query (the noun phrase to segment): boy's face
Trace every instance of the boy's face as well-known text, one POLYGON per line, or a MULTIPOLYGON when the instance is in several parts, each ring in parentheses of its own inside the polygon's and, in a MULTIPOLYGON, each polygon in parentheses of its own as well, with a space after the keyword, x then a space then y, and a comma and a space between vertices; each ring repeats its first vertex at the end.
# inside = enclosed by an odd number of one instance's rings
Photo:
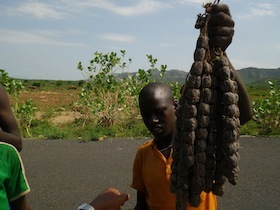
POLYGON ((175 111, 175 105, 173 100, 169 97, 168 97, 164 94, 153 94, 155 95, 151 95, 143 97, 140 102, 140 111, 144 122, 146 126, 153 135, 157 138, 163 138, 171 134, 172 134, 173 131, 175 127, 176 118, 175 111))

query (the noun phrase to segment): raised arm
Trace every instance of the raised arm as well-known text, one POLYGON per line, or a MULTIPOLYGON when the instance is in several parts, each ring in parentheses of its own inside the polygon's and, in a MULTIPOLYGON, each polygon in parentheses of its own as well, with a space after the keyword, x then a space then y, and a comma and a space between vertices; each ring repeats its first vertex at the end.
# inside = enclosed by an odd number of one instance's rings
POLYGON ((20 134, 19 129, 12 111, 8 97, 6 92, 3 86, 1 84, 0 86, 0 129, 1 127, 0 134, 0 141, 5 142, 11 144, 16 147, 18 151, 22 151, 22 142, 20 134))
MULTIPOLYGON (((211 17, 209 21, 208 27, 209 31, 209 42, 210 48, 216 46, 221 47, 222 50, 225 51, 232 41, 234 33, 234 26, 235 24, 231 16, 229 8, 226 4, 217 4, 207 8, 207 12, 211 13, 211 17)), ((237 81, 239 90, 239 99, 240 121, 241 125, 242 125, 249 121, 253 116, 253 111, 250 99, 248 93, 244 84, 237 72, 234 70, 236 81, 237 81)), ((234 68, 230 61, 228 57, 230 68, 235 69, 234 68)))

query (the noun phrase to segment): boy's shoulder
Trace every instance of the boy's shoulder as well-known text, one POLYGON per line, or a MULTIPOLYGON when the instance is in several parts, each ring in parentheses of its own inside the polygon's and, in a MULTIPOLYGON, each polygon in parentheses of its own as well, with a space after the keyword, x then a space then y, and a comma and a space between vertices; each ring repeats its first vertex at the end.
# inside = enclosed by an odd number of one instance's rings
POLYGON ((12 152, 17 153, 17 152, 16 148, 12 145, 4 142, 0 142, 0 152, 12 152))
POLYGON ((148 140, 150 141, 147 141, 141 145, 138 149, 139 150, 144 150, 144 149, 149 147, 153 144, 153 140, 148 140))
POLYGON ((16 163, 13 161, 17 161, 20 160, 20 156, 16 148, 12 145, 4 142, 0 142, 0 151, 1 163, 5 165, 10 165, 16 163))

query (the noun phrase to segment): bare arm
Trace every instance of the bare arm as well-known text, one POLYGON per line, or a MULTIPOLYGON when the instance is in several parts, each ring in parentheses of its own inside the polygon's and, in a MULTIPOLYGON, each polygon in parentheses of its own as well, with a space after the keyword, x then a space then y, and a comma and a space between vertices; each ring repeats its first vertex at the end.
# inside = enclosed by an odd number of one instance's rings
MULTIPOLYGON (((207 12, 209 12, 212 14, 208 24, 209 41, 210 49, 216 46, 220 47, 224 52, 231 43, 234 33, 234 26, 235 24, 231 16, 229 8, 226 4, 217 4, 207 8, 207 12)), ((234 71, 235 77, 238 84, 239 92, 239 99, 240 121, 241 125, 242 125, 249 121, 253 116, 253 111, 250 99, 245 86, 243 82, 237 73, 234 69, 233 65, 229 62, 230 66, 234 71)))
POLYGON ((148 210, 148 205, 147 205, 145 193, 139 192, 141 191, 137 191, 137 203, 134 209, 135 210, 148 210))
POLYGON ((27 200, 25 196, 23 196, 18 199, 10 203, 11 207, 12 210, 31 210, 30 206, 28 205, 27 200))
POLYGON ((16 147, 18 151, 22 151, 22 142, 20 134, 15 118, 11 109, 11 108, 7 94, 3 86, 0 85, 0 128, 1 126, 0 135, 0 141, 5 142, 11 144, 16 147))

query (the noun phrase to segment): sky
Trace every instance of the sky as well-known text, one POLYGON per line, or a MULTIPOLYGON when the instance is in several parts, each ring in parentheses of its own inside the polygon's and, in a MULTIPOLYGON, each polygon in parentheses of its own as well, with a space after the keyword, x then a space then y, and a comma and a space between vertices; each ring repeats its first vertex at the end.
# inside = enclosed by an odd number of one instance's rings
MULTIPOLYGON (((139 69, 149 69, 150 65, 146 55, 151 55, 158 60, 156 66, 167 65, 167 70, 176 69, 188 72, 193 62, 193 54, 199 30, 193 28, 198 14, 204 12, 202 5, 209 1, 197 0, 74 0, 0 0, 0 69, 6 70, 10 77, 25 79, 60 80, 77 80, 86 79, 84 74, 77 69, 78 62, 82 62, 83 66, 87 67, 95 52, 104 53, 126 51, 126 60, 131 58, 132 62, 125 71, 130 72, 135 72, 139 69)), ((280 0, 222 0, 221 2, 229 6, 235 25, 235 32, 232 44, 227 48, 227 54, 236 70, 249 67, 264 68, 280 68, 280 62, 280 16, 280 0)))

